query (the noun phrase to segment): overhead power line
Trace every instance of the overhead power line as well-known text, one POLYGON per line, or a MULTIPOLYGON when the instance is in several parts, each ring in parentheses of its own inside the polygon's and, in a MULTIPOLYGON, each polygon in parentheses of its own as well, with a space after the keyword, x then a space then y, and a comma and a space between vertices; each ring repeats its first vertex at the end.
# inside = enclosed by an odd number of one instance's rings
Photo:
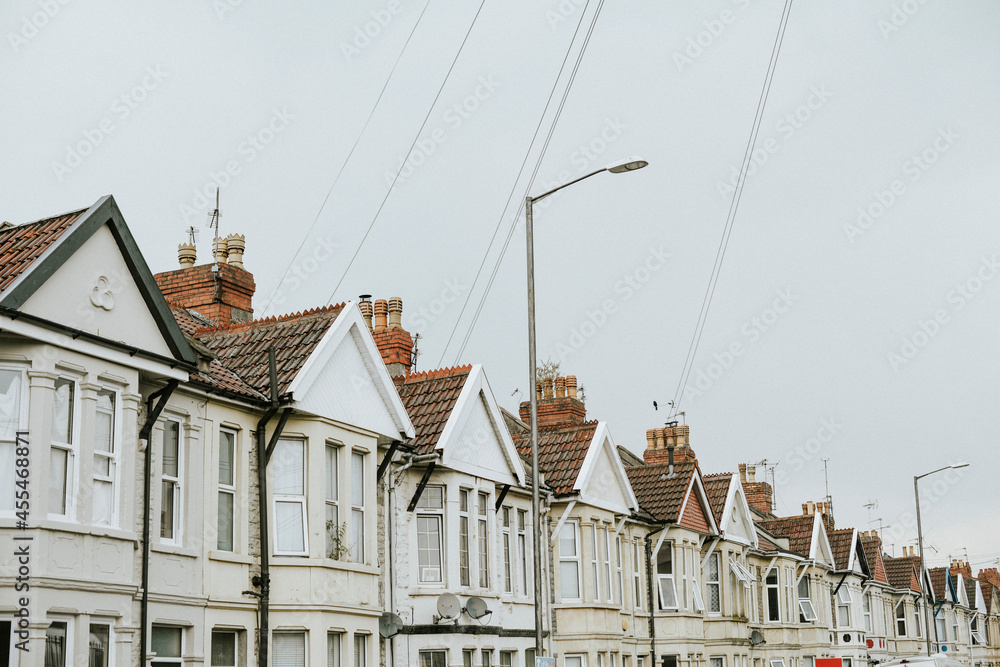
POLYGON ((417 19, 395 61, 363 126, 349 152, 333 180, 315 217, 298 248, 290 260, 270 298, 261 313, 266 314, 274 298, 287 276, 296 259, 311 235, 339 179, 354 153, 361 139, 364 135, 377 108, 400 61, 420 23, 431 1, 428 0, 417 19))
MULTIPOLYGON (((457 52, 450 65, 432 102, 428 108, 427 112, 405 156, 410 155, 426 125, 456 64, 481 13, 486 0, 482 0, 457 52)), ((365 233, 331 293, 327 303, 332 303, 337 291, 348 273, 375 224, 400 175, 407 162, 405 158, 400 165, 365 233)))
POLYGON ((793 0, 786 0, 773 47, 765 79, 759 98, 751 131, 747 143, 736 188, 735 188, 724 228, 709 281, 692 338, 687 352, 673 400, 673 416, 679 411, 684 391, 693 368, 696 355, 716 288, 744 187, 752 154, 754 150, 785 32, 793 0))

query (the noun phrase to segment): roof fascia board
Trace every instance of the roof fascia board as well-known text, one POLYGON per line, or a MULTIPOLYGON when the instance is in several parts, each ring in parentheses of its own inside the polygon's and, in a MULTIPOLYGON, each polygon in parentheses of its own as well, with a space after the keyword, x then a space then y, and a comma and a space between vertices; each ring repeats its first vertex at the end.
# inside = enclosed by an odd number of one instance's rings
POLYGON ((526 474, 508 430, 503 426, 504 422, 482 364, 474 364, 450 413, 435 448, 442 451, 442 465, 459 468, 461 464, 455 464, 452 460, 450 441, 457 436, 464 421, 463 414, 473 406, 481 393, 484 398, 494 434, 500 442, 505 458, 516 483, 525 485, 526 474))
POLYGON ((611 435, 607 422, 599 421, 573 487, 575 491, 581 492, 588 484, 596 466, 602 448, 607 450, 613 465, 613 471, 627 499, 628 510, 635 510, 640 507, 633 491, 611 435))

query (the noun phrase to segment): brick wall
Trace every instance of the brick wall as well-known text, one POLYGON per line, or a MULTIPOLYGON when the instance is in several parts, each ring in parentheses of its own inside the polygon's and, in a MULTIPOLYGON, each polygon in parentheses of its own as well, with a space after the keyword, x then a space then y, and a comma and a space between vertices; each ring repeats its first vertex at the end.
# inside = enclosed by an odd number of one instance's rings
POLYGON ((215 265, 209 264, 160 273, 153 276, 168 303, 176 307, 189 308, 219 323, 242 322, 252 320, 252 300, 255 290, 253 275, 244 269, 223 263, 215 265), (212 267, 218 267, 218 272, 213 274, 212 267))

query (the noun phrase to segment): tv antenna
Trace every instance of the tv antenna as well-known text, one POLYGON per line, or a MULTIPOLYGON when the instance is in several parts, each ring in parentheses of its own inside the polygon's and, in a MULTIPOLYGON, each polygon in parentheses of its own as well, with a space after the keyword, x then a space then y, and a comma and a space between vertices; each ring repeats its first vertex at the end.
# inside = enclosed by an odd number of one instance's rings
POLYGON ((824 467, 825 493, 825 497, 824 499, 830 509, 832 515, 832 498, 829 491, 828 470, 828 463, 830 459, 829 457, 821 459, 823 463, 824 467))
POLYGON ((878 509, 878 503, 877 499, 869 499, 869 502, 863 506, 868 510, 868 518, 869 528, 870 530, 874 521, 871 515, 873 509, 878 509))
POLYGON ((200 230, 194 226, 190 226, 186 231, 189 237, 189 243, 194 246, 196 243, 197 236, 200 230))
MULTIPOLYGON (((219 237, 219 225, 221 216, 219 203, 220 195, 220 190, 218 186, 216 189, 216 204, 214 210, 208 214, 208 221, 206 226, 214 229, 214 241, 217 241, 219 237)), ((215 245, 212 250, 214 255, 215 249, 215 245)))

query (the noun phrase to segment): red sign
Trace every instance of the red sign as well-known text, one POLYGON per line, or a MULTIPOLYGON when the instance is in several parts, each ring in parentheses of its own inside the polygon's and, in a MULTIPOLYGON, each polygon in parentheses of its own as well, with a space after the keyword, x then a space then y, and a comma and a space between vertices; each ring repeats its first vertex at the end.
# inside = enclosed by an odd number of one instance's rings
POLYGON ((842 667, 842 660, 839 658, 815 658, 815 667, 842 667))

